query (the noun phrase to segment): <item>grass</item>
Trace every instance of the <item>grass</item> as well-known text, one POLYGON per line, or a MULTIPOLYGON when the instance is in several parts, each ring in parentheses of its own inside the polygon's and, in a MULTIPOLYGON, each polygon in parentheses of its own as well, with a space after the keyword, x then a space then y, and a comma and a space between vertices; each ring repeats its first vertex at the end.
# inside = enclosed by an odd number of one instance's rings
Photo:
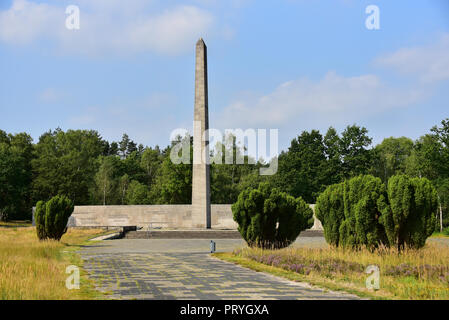
POLYGON ((45 300, 74 299, 94 299, 100 297, 100 293, 94 290, 93 282, 87 278, 82 269, 82 259, 75 251, 90 238, 105 233, 100 229, 91 229, 87 230, 71 229, 63 236, 60 242, 52 240, 41 241, 37 239, 35 228, 25 222, 13 222, 7 223, 1 222, 0 227, 0 299, 29 300, 41 299, 45 300), (80 290, 68 290, 65 285, 66 278, 70 275, 65 273, 68 265, 75 265, 80 267, 80 290))
POLYGON ((444 228, 442 232, 434 232, 432 235, 432 237, 441 238, 449 238, 449 228, 448 226, 445 230, 444 228))
POLYGON ((449 238, 449 235, 443 232, 444 233, 438 232, 434 232, 431 237, 434 238, 449 238))
POLYGON ((341 290, 363 297, 378 299, 449 299, 449 246, 431 242, 420 250, 407 250, 399 254, 395 249, 380 249, 374 252, 364 249, 356 251, 333 248, 288 248, 274 251, 248 248, 236 250, 232 253, 217 253, 215 256, 226 261, 232 262, 259 271, 266 272, 295 281, 306 282, 336 291, 341 290), (377 265, 380 270, 380 290, 366 289, 366 280, 369 275, 365 271, 369 265, 377 265))

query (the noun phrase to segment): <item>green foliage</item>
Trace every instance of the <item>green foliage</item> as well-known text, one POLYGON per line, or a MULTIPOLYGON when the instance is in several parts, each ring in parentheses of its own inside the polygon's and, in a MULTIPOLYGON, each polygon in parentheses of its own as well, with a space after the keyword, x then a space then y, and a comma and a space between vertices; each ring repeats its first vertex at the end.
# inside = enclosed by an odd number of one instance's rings
POLYGON ((100 156, 99 161, 100 165, 95 177, 96 192, 102 203, 104 205, 113 203, 114 199, 113 191, 115 190, 117 183, 117 171, 119 161, 118 157, 114 156, 108 156, 106 157, 100 156))
POLYGON ((260 183, 257 189, 247 188, 241 192, 236 203, 232 205, 233 218, 238 224, 238 230, 249 246, 253 247, 270 248, 276 249, 285 247, 289 245, 296 239, 300 232, 313 226, 313 211, 305 202, 301 197, 295 198, 275 188, 271 189, 269 183, 260 183))
POLYGON ((36 206, 35 217, 36 228, 38 237, 41 240, 49 239, 60 240, 64 233, 66 233, 68 220, 74 209, 73 202, 65 196, 56 195, 47 202, 39 201, 36 206))
POLYGON ((326 240, 330 245, 357 248, 364 246, 374 248, 382 244, 388 246, 396 246, 400 249, 405 247, 414 248, 419 248, 423 246, 426 240, 434 231, 435 221, 435 214, 437 206, 437 192, 428 179, 422 178, 410 178, 404 175, 397 175, 390 178, 387 189, 381 180, 370 175, 365 175, 350 179, 342 183, 329 186, 319 197, 315 208, 317 217, 322 223, 326 240))
POLYGON ((317 217, 323 225, 326 241, 332 245, 337 246, 350 247, 354 248, 364 246, 372 248, 376 247, 381 243, 386 243, 386 235, 378 220, 380 215, 377 203, 378 198, 385 196, 385 187, 379 178, 376 178, 370 175, 361 175, 341 183, 329 186, 318 198, 317 203, 315 208, 317 217))
POLYGON ((325 238, 328 243, 334 246, 339 246, 340 242, 340 227, 345 218, 344 213, 344 183, 340 183, 329 186, 325 191, 321 193, 317 200, 317 203, 315 207, 315 213, 317 218, 321 221, 324 231, 325 238))
POLYGON ((408 158, 411 156, 414 145, 413 141, 410 139, 405 137, 397 138, 391 137, 383 140, 382 143, 375 147, 375 151, 378 159, 374 165, 377 176, 381 177, 382 181, 386 183, 390 177, 396 174, 405 174, 406 172, 408 158))
POLYGON ((97 158, 104 152, 104 143, 97 131, 77 130, 68 130, 67 132, 57 129, 58 130, 48 132, 42 135, 35 147, 35 158, 32 162, 34 175, 33 184, 33 196, 35 200, 41 199, 48 200, 53 194, 66 194, 79 205, 90 204, 91 195, 89 191, 95 183, 94 178, 98 168, 97 158))
POLYGON ((355 247, 366 246, 372 248, 377 246, 381 243, 386 243, 386 237, 385 232, 379 222, 380 212, 377 203, 378 199, 385 196, 385 186, 380 179, 369 175, 360 175, 344 182, 344 210, 345 218, 340 227, 340 239, 344 247, 355 247))
POLYGON ((0 220, 19 219, 30 219, 31 215, 31 186, 32 178, 31 165, 33 145, 31 137, 24 133, 13 135, 8 135, 0 129, 0 220))
POLYGON ((339 151, 342 161, 341 165, 342 175, 346 179, 357 176, 361 174, 366 174, 371 167, 372 163, 372 151, 366 148, 372 143, 372 139, 368 135, 368 129, 354 125, 352 126, 348 126, 343 132, 340 141, 339 151))
POLYGON ((126 204, 131 205, 141 205, 148 204, 150 203, 149 198, 148 189, 146 185, 142 184, 137 181, 133 180, 134 181, 131 181, 126 192, 126 204))
POLYGON ((389 242, 391 246, 397 246, 399 250, 405 247, 414 248, 419 248, 425 245, 426 239, 433 233, 435 224, 435 214, 437 207, 437 192, 428 179, 424 178, 410 178, 404 175, 395 175, 388 182, 388 199, 379 199, 379 203, 382 208, 381 222, 385 229, 389 242))
POLYGON ((308 203, 313 203, 315 198, 318 194, 322 185, 326 182, 326 177, 323 175, 326 162, 326 156, 324 152, 323 137, 316 129, 310 132, 304 131, 297 139, 293 139, 289 148, 288 152, 283 152, 279 157, 279 169, 276 178, 276 186, 295 197, 302 196, 308 203))
POLYGON ((302 196, 308 203, 314 203, 319 193, 323 191, 326 186, 340 182, 344 179, 367 173, 371 168, 373 153, 366 148, 371 144, 372 139, 367 134, 368 132, 366 128, 353 125, 346 128, 340 137, 334 128, 330 127, 324 138, 316 129, 309 132, 305 131, 296 139, 292 140, 291 145, 287 152, 282 152, 279 158, 279 168, 278 173, 274 178, 275 185, 281 189, 294 196, 302 196))
POLYGON ((441 228, 441 222, 442 222, 442 228, 449 227, 449 178, 444 179, 439 179, 434 181, 434 185, 437 190, 438 204, 438 212, 436 224, 436 228, 439 232, 441 228), (440 216, 441 214, 441 221, 440 222, 440 216))
POLYGON ((38 201, 35 208, 34 218, 36 227, 37 235, 40 240, 43 240, 47 238, 46 234, 45 225, 46 207, 46 203, 43 201, 38 201))
POLYGON ((155 184, 150 191, 150 196, 152 203, 163 204, 191 204, 192 194, 192 174, 193 148, 192 139, 188 136, 187 136, 172 142, 172 147, 165 150, 165 157, 158 171, 158 174, 155 180, 155 184), (186 139, 190 140, 190 164, 186 164, 182 163, 176 164, 172 162, 169 155, 170 155, 171 148, 177 143, 181 143, 182 139, 186 139))
POLYGON ((247 187, 252 186, 255 188, 267 177, 259 175, 259 171, 260 163, 256 164, 256 160, 244 154, 244 148, 236 144, 236 137, 230 134, 223 143, 217 143, 211 155, 212 162, 210 168, 211 192, 211 202, 215 204, 227 204, 236 202, 241 191, 247 187), (232 155, 233 163, 226 163, 226 155, 232 155), (239 158, 243 160, 241 164, 236 163, 239 158))
MULTIPOLYGON (((443 150, 444 148, 439 141, 437 136, 430 134, 426 134, 418 139, 415 144, 410 157, 407 162, 406 174, 413 177, 425 177, 431 180, 435 180, 439 178, 447 177, 447 163, 445 159, 443 150)), ((396 173, 400 175, 400 172, 396 173)))
POLYGON ((449 236, 449 227, 447 227, 447 228, 443 230, 443 234, 447 236, 449 236))
POLYGON ((140 166, 145 173, 145 176, 147 185, 151 187, 154 183, 159 169, 163 160, 163 157, 158 147, 154 148, 154 149, 150 148, 146 148, 143 152, 141 157, 140 166))

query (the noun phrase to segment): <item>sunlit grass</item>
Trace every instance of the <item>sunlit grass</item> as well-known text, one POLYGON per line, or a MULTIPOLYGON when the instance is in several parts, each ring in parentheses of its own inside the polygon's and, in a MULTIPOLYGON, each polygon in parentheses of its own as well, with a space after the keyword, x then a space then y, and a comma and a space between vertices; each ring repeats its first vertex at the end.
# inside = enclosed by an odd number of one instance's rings
POLYGON ((0 223, 0 299, 78 299, 95 298, 97 294, 93 289, 91 282, 81 272, 81 290, 68 290, 64 284, 68 276, 65 272, 67 266, 72 265, 82 266, 82 262, 80 258, 75 252, 79 245, 93 236, 103 233, 101 229, 82 230, 78 229, 70 229, 62 238, 60 242, 52 240, 41 241, 37 239, 35 228, 26 223, 14 222, 12 223, 0 223))
POLYGON ((417 250, 405 250, 399 254, 395 249, 380 249, 374 252, 364 249, 355 251, 338 248, 288 248, 277 251, 247 248, 224 254, 216 254, 217 257, 261 271, 268 272, 294 280, 307 282, 336 290, 340 289, 367 297, 393 299, 449 299, 449 246, 429 241, 424 248, 417 250), (375 291, 366 288, 366 280, 369 275, 364 272, 369 265, 377 265, 380 270, 380 289, 375 291))

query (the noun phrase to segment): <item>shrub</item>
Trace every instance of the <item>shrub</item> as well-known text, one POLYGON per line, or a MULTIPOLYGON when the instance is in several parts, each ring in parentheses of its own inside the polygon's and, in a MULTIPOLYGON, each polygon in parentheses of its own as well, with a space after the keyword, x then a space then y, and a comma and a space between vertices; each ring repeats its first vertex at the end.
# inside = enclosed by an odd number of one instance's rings
POLYGON ((340 236, 339 230, 342 222, 344 219, 344 203, 343 199, 344 187, 343 183, 332 185, 319 195, 315 209, 316 216, 321 222, 323 226, 325 239, 330 244, 334 246, 339 246, 340 236))
POLYGON ((46 206, 44 201, 38 201, 36 205, 35 213, 34 216, 37 234, 38 238, 42 240, 47 238, 45 230, 45 224, 46 206))
POLYGON ((387 243, 387 238, 384 230, 382 226, 379 222, 380 215, 380 211, 377 205, 378 199, 386 196, 385 186, 380 179, 369 175, 360 175, 344 182, 344 212, 345 218, 340 227, 340 242, 346 247, 357 247, 366 246, 370 248, 376 247, 382 243, 387 243))
POLYGON ((449 236, 449 227, 447 227, 447 228, 443 230, 443 234, 447 236, 449 236))
POLYGON ((385 188, 380 179, 369 175, 355 177, 342 183, 329 186, 317 199, 316 210, 316 215, 323 225, 325 238, 328 243, 335 246, 354 247, 367 246, 373 248, 386 241, 386 236, 384 231, 378 220, 380 215, 377 205, 378 198, 385 195, 385 188))
POLYGON ((48 239, 54 239, 59 241, 64 233, 66 233, 68 220, 74 209, 73 201, 64 196, 58 196, 60 195, 54 197, 47 202, 39 201, 36 206, 35 220, 38 238, 41 240, 48 239))
POLYGON ((435 222, 435 214, 437 207, 437 194, 435 189, 427 178, 410 178, 404 175, 398 175, 390 178, 388 182, 388 202, 383 199, 379 199, 379 203, 382 208, 381 222, 385 228, 388 239, 391 246, 397 246, 399 250, 405 247, 414 248, 419 248, 424 246, 427 238, 433 233, 435 222))
POLYGON ((410 248, 419 248, 424 246, 427 238, 432 234, 435 223, 435 216, 437 201, 436 191, 429 180, 417 178, 412 179, 402 175, 390 177, 387 189, 380 179, 367 175, 353 178, 342 183, 330 186, 318 197, 316 207, 316 216, 322 223, 326 240, 330 245, 357 248, 364 246, 373 248, 382 244, 388 246, 397 246, 400 250, 406 246, 410 248))
POLYGON ((256 247, 276 249, 285 247, 289 245, 296 239, 300 232, 313 226, 313 211, 305 202, 301 197, 295 198, 275 188, 271 189, 268 183, 260 183, 257 189, 249 188, 245 189, 239 194, 237 202, 232 205, 233 219, 239 224, 238 229, 240 233, 250 247, 256 247))

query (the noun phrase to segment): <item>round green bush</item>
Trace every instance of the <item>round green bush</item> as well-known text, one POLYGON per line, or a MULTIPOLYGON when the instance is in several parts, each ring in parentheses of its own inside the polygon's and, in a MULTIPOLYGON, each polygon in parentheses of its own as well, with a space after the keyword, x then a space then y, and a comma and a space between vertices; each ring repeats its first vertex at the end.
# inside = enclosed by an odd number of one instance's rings
POLYGON ((381 243, 387 242, 387 238, 382 226, 379 222, 380 212, 377 204, 377 200, 386 194, 385 187, 380 179, 369 175, 361 175, 341 183, 329 186, 318 198, 315 209, 317 217, 322 223, 326 240, 329 244, 336 246, 351 247, 357 247, 366 246, 372 248, 377 246, 381 243))
POLYGON ((400 251, 403 247, 413 248, 420 248, 424 246, 427 238, 433 233, 435 222, 435 214, 437 207, 437 192, 428 179, 424 178, 410 178, 404 175, 397 175, 390 178, 388 182, 388 199, 380 199, 379 204, 382 208, 381 222, 385 229, 389 242, 391 246, 397 246, 400 251))
POLYGON ((300 232, 313 226, 313 211, 305 202, 301 197, 295 198, 283 192, 276 188, 272 189, 268 183, 260 183, 257 189, 249 188, 245 189, 239 194, 237 202, 232 205, 233 219, 238 223, 238 229, 243 238, 250 247, 257 247, 269 249, 277 249, 286 247, 292 243, 296 239, 300 232))

